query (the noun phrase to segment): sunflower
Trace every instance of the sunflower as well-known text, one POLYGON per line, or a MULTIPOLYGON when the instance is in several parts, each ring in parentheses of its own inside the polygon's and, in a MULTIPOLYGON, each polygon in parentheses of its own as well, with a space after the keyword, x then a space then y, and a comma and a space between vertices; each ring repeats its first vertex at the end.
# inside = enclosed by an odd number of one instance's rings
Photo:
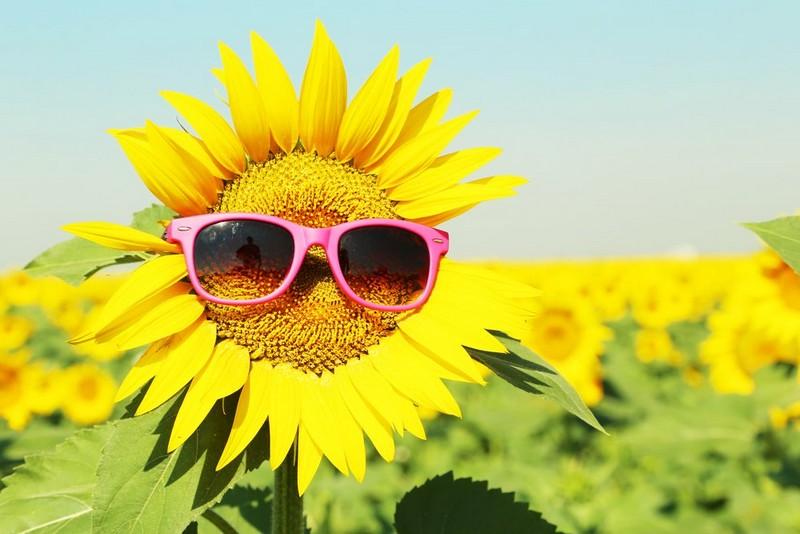
POLYGON ((610 330, 603 325, 591 305, 584 299, 570 291, 560 292, 544 288, 537 315, 522 338, 523 342, 552 364, 573 386, 587 405, 593 406, 599 403, 603 396, 600 357, 604 348, 604 342, 611 337, 610 330))
MULTIPOLYGON (((193 434, 217 400, 240 391, 232 428, 218 464, 220 469, 242 453, 265 422, 270 426, 270 464, 277 469, 295 443, 299 492, 305 491, 324 456, 341 472, 363 480, 366 468, 364 433, 384 460, 395 457, 394 432, 426 438, 418 407, 460 417, 460 409, 442 379, 484 384, 482 372, 463 347, 505 353, 504 347, 487 329, 519 337, 533 312, 534 290, 481 268, 444 260, 432 296, 420 309, 399 313, 367 309, 350 302, 340 291, 323 263, 308 261, 286 295, 259 306, 233 307, 201 301, 186 282, 185 259, 176 245, 132 228, 106 223, 76 223, 64 229, 107 247, 153 254, 117 289, 87 332, 73 340, 112 343, 121 350, 150 345, 120 386, 116 399, 125 398, 150 382, 136 414, 152 411, 190 383, 177 415, 168 445, 174 451, 193 434)), ((221 212, 249 212, 277 216, 309 227, 325 227, 366 218, 402 219, 433 226, 454 218, 486 200, 511 196, 525 180, 513 175, 461 181, 500 153, 497 148, 473 148, 442 154, 450 142, 476 115, 472 112, 444 121, 452 91, 441 90, 413 105, 430 61, 422 61, 398 77, 399 49, 392 48, 348 104, 343 60, 319 22, 298 97, 277 55, 261 37, 251 33, 255 77, 230 47, 220 44, 222 67, 213 72, 225 87, 232 125, 210 105, 188 95, 170 91, 161 93, 194 132, 147 123, 144 127, 111 131, 150 192, 181 216, 221 212)))

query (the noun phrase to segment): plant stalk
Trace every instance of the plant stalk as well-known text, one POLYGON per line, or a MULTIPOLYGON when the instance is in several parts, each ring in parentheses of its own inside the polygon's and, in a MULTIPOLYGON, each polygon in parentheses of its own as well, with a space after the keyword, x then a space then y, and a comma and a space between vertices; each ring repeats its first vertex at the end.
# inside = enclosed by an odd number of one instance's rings
POLYGON ((305 534, 305 525, 303 509, 303 500, 298 491, 297 482, 297 464, 291 452, 274 472, 274 494, 272 504, 272 534, 305 534))

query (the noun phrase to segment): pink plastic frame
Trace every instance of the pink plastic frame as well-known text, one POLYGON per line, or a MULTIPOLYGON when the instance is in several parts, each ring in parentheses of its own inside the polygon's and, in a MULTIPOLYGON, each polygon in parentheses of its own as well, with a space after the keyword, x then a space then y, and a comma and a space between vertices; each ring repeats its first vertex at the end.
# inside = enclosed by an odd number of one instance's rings
POLYGON ((268 302, 281 296, 288 290, 298 273, 309 248, 314 245, 320 245, 325 251, 332 274, 340 289, 349 299, 365 307, 381 311, 398 312, 418 308, 428 300, 435 284, 441 259, 449 250, 449 236, 445 231, 406 221, 390 219, 367 219, 350 222, 327 228, 312 228, 299 225, 278 217, 249 213, 218 213, 174 219, 166 229, 165 236, 168 241, 179 245, 185 257, 189 279, 197 295, 207 301, 225 305, 253 305, 268 302), (209 294, 201 285, 194 263, 194 248, 197 235, 203 229, 215 223, 238 220, 260 221, 277 225, 289 231, 294 241, 294 255, 290 269, 283 283, 271 294, 253 300, 236 300, 222 299, 209 294), (358 228, 384 226, 404 229, 421 237, 427 245, 430 263, 426 286, 418 299, 409 304, 390 306, 369 302, 361 298, 350 288, 345 279, 338 258, 338 245, 340 237, 348 231, 358 228))

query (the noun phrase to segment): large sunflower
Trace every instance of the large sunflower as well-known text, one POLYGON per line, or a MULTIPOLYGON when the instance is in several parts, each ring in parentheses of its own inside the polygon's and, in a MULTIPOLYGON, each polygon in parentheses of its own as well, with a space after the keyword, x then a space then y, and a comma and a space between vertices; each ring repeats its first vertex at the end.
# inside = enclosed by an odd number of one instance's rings
MULTIPOLYGON (((188 272, 178 246, 126 226, 92 222, 67 225, 69 232, 109 247, 153 254, 114 294, 88 332, 73 341, 114 342, 121 350, 150 345, 119 388, 118 399, 125 398, 151 381, 136 414, 146 413, 168 400, 191 381, 170 435, 169 450, 179 447, 198 427, 217 400, 241 390, 232 428, 217 468, 226 465, 244 450, 267 420, 270 426, 270 465, 278 467, 296 441, 299 491, 304 492, 324 455, 340 471, 361 480, 365 473, 364 433, 387 462, 395 455, 393 432, 426 438, 416 406, 458 416, 460 409, 441 379, 483 383, 481 368, 469 356, 464 346, 504 353, 505 349, 486 329, 499 330, 520 338, 533 311, 535 293, 528 287, 477 267, 443 260, 433 294, 421 309, 400 314, 358 307, 341 293, 323 262, 307 261, 288 293, 271 302, 255 306, 227 306, 201 301, 184 280, 188 272)), ((190 96, 172 91, 161 93, 194 132, 147 123, 144 127, 112 131, 150 192, 181 216, 219 212, 251 212, 277 216, 310 227, 325 227, 366 218, 404 219, 432 226, 462 214, 482 201, 510 196, 523 179, 513 176, 494 176, 461 183, 464 178, 499 154, 498 148, 475 148, 440 154, 476 113, 443 120, 452 93, 443 89, 413 105, 430 60, 421 61, 398 78, 398 48, 391 49, 348 105, 344 63, 322 25, 318 22, 299 97, 280 61, 268 44, 254 32, 251 36, 255 78, 231 49, 221 43, 222 68, 213 72, 225 87, 233 128, 214 108, 190 96)))

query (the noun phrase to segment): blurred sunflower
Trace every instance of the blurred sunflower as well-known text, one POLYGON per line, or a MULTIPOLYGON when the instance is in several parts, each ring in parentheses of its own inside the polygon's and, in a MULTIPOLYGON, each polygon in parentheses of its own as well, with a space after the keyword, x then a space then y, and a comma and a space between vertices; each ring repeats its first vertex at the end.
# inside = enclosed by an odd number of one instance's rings
POLYGON ((760 270, 760 275, 758 279, 751 282, 750 294, 751 300, 750 304, 753 323, 755 328, 764 330, 765 334, 776 339, 783 344, 794 346, 796 352, 800 351, 800 276, 772 250, 765 250, 756 255, 756 262, 760 270))
POLYGON ((107 372, 92 364, 78 364, 69 367, 61 372, 59 377, 63 394, 62 410, 69 419, 78 424, 87 425, 98 423, 106 420, 112 413, 116 390, 116 385, 113 379, 107 372))
POLYGON ((721 310, 709 316, 708 321, 711 334, 700 346, 700 357, 709 367, 709 380, 713 388, 720 393, 751 394, 755 387, 753 376, 756 371, 768 365, 784 361, 790 361, 796 358, 796 351, 791 346, 755 327, 750 316, 748 308, 736 307, 721 310))
POLYGON ((31 416, 31 411, 27 401, 29 390, 27 386, 26 374, 27 370, 26 364, 30 355, 24 352, 18 352, 14 354, 8 354, 0 351, 0 418, 5 419, 9 427, 14 430, 20 430, 27 424, 31 416))
POLYGON ((581 297, 567 293, 559 294, 544 288, 540 303, 540 307, 528 330, 522 338, 523 342, 548 361, 573 385, 587 405, 596 405, 603 397, 601 368, 599 359, 605 342, 611 335, 610 330, 602 324, 590 304, 581 297))
MULTIPOLYGON (((432 298, 415 312, 394 313, 362 308, 348 300, 339 290, 327 269, 303 269, 286 295, 263 305, 238 308, 203 302, 191 292, 184 259, 177 246, 135 229, 104 223, 80 223, 67 226, 67 231, 109 247, 157 254, 133 273, 112 297, 89 330, 74 341, 111 342, 121 350, 151 344, 121 385, 117 398, 125 398, 152 380, 136 413, 145 413, 163 403, 191 381, 172 430, 168 449, 174 450, 198 428, 216 400, 241 390, 232 429, 217 468, 227 465, 245 449, 267 420, 270 428, 270 461, 276 469, 296 441, 299 491, 304 492, 324 455, 341 472, 362 480, 365 468, 364 433, 386 461, 394 459, 394 431, 425 438, 417 406, 459 416, 460 409, 441 379, 484 383, 480 369, 463 347, 506 352, 486 328, 521 336, 535 304, 533 289, 480 268, 443 260, 432 298)), ((299 97, 277 56, 261 36, 251 34, 255 79, 232 50, 221 44, 222 68, 214 71, 226 89, 233 127, 212 107, 190 96, 174 92, 161 93, 185 119, 197 135, 147 122, 143 128, 112 131, 150 192, 182 216, 218 212, 250 212, 274 215, 309 227, 325 227, 366 218, 403 219, 433 226, 457 216, 486 200, 511 196, 524 179, 513 176, 496 176, 460 183, 464 178, 498 155, 498 148, 475 148, 440 154, 476 114, 472 112, 443 122, 452 94, 444 89, 413 105, 430 60, 420 62, 398 78, 399 49, 392 48, 348 105, 344 64, 322 25, 318 23, 299 97)))

